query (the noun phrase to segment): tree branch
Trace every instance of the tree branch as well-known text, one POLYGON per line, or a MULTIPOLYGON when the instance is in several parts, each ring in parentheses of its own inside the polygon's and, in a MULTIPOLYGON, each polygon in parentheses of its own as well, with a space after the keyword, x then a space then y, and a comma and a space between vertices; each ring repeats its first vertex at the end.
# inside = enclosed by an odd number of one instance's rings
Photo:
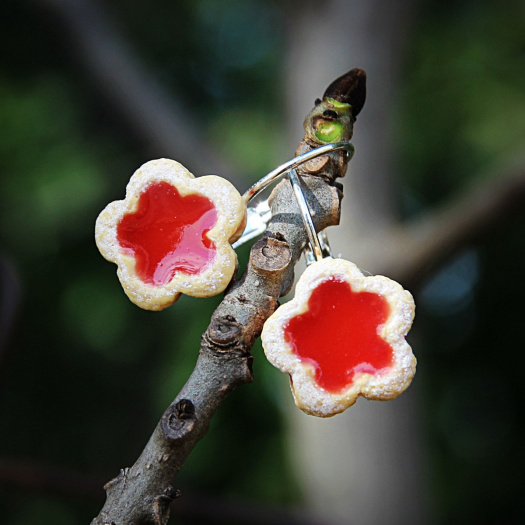
MULTIPOLYGON (((169 503, 179 495, 171 486, 171 482, 198 441, 206 434, 210 419, 227 395, 240 385, 252 381, 251 356, 250 351, 266 320, 278 306, 278 298, 289 291, 293 283, 294 267, 307 242, 307 236, 289 181, 283 181, 274 190, 270 199, 272 214, 265 236, 252 247, 248 266, 241 279, 233 283, 213 315, 209 326, 202 338, 200 351, 196 366, 185 386, 166 411, 137 462, 106 485, 107 500, 99 516, 93 520, 92 525, 114 524, 166 524, 169 517, 169 503)), ((333 152, 326 156, 325 170, 317 176, 308 175, 308 165, 303 166, 302 171, 307 188, 306 197, 318 230, 338 223, 342 194, 334 182, 346 170, 345 153, 333 152)), ((312 170, 319 172, 317 164, 311 163, 312 170)))
POLYGON ((506 223, 516 214, 522 212, 525 199, 525 162, 504 163, 481 179, 474 187, 470 187, 462 193, 433 210, 407 223, 384 230, 372 239, 357 239, 353 248, 355 257, 361 267, 373 273, 383 273, 401 282, 409 288, 417 287, 431 271, 435 269, 454 253, 470 243, 479 240, 484 233, 493 228, 506 223))
POLYGON ((523 214, 525 199, 525 165, 504 169, 499 169, 484 180, 428 215, 423 219, 405 227, 410 243, 402 249, 411 255, 405 263, 403 271, 400 275, 401 280, 419 281, 454 252, 472 242, 479 240, 488 230, 506 223, 517 212, 523 214))
POLYGON ((121 115, 136 137, 144 143, 152 157, 172 157, 187 165, 191 165, 196 175, 214 173, 227 175, 230 181, 236 183, 241 179, 234 167, 217 153, 212 146, 204 141, 203 134, 198 132, 196 125, 197 119, 174 101, 172 95, 167 93, 156 81, 153 74, 142 66, 100 5, 93 0, 32 0, 37 4, 51 11, 67 29, 77 56, 78 63, 96 83, 113 108, 121 115))

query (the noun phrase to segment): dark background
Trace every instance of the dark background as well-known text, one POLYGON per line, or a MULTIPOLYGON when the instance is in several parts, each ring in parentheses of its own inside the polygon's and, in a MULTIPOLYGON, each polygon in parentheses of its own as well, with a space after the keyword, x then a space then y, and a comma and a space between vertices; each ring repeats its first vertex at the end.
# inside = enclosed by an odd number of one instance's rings
MULTIPOLYGON (((102 484, 135 461, 163 411, 187 379, 196 359, 200 337, 219 298, 202 300, 183 298, 173 307, 158 313, 141 311, 126 299, 115 275, 115 267, 101 258, 92 239, 95 218, 109 201, 122 198, 127 180, 142 162, 162 156, 178 158, 197 175, 216 173, 231 179, 241 192, 273 167, 291 157, 301 134, 301 122, 290 122, 292 93, 285 93, 285 78, 294 64, 287 55, 293 23, 304 10, 323 10, 322 3, 265 0, 172 2, 167 1, 6 0, 0 8, 0 262, 1 277, 0 392, 0 521, 7 525, 87 524, 103 504, 102 484), (136 115, 117 90, 124 83, 135 91, 137 112, 143 99, 146 117, 136 115), (143 80, 135 85, 114 55, 127 57, 143 80), (180 134, 154 131, 163 114, 180 134), (112 71, 104 80, 93 71, 99 59, 112 71)), ((425 486, 425 523, 518 523, 525 518, 522 504, 524 405, 524 222, 523 206, 517 205, 499 221, 469 238, 413 284, 418 307, 414 348, 420 364, 413 398, 418 407, 414 447, 422 451, 425 486)), ((368 118, 387 118, 397 157, 391 175, 397 187, 396 207, 404 218, 417 221, 431 208, 483 183, 513 163, 523 166, 525 135, 525 5, 523 1, 423 0, 413 3, 410 21, 391 19, 390 24, 406 23, 403 49, 397 52, 401 73, 387 115, 361 114, 355 130, 368 118)), ((255 347, 255 382, 234 392, 215 416, 209 433, 189 459, 175 484, 189 497, 173 523, 216 523, 196 515, 191 506, 240 509, 246 502, 261 508, 309 508, 300 477, 289 458, 287 409, 283 409, 280 374, 266 363, 259 344, 255 347)), ((368 97, 372 101, 379 87, 369 76, 368 97)), ((341 74, 355 66, 350 53, 341 74)), ((246 261, 247 248, 239 251, 241 264, 246 261)), ((316 57, 309 57, 314 79, 316 57)), ((387 16, 379 6, 374 17, 387 16)))

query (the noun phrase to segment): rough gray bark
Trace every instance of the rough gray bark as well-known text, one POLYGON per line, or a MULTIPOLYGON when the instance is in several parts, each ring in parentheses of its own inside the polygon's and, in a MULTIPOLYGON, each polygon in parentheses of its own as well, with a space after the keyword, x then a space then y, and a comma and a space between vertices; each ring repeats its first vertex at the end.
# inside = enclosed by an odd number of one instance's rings
MULTIPOLYGON (((274 190, 270 199, 272 217, 264 237, 252 247, 248 266, 241 279, 233 283, 213 315, 209 326, 202 338, 198 361, 187 383, 166 411, 137 462, 130 468, 123 469, 119 476, 106 484, 107 500, 100 514, 93 520, 92 525, 166 524, 169 517, 169 505, 178 495, 171 483, 198 441, 206 434, 211 417, 227 395, 237 387, 252 380, 250 351, 266 320, 278 306, 278 298, 289 291, 293 283, 295 265, 307 242, 307 236, 290 183, 284 180, 274 190)), ((341 191, 334 183, 346 166, 342 152, 334 152, 326 155, 325 169, 315 176, 309 176, 305 166, 302 170, 308 190, 306 196, 317 230, 339 223, 341 191)))

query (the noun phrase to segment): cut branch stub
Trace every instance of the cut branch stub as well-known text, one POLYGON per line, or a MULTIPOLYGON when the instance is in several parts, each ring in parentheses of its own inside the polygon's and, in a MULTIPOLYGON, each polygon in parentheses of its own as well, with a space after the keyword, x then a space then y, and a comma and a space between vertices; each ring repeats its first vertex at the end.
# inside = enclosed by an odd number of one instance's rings
POLYGON ((232 315, 227 315, 223 317, 214 317, 208 330, 208 337, 210 342, 214 344, 217 350, 227 350, 231 348, 233 343, 238 339, 242 331, 242 327, 235 319, 232 315))
POLYGON ((193 430, 195 423, 195 408, 192 402, 188 399, 181 399, 176 403, 169 406, 162 418, 161 423, 162 431, 167 438, 172 441, 177 441, 182 439, 189 434, 193 430))
POLYGON ((250 255, 250 260, 255 270, 259 273, 267 275, 270 279, 272 274, 279 273, 283 271, 291 262, 291 255, 289 247, 286 242, 270 237, 265 237, 257 242, 252 248, 250 255))
POLYGON ((179 490, 170 486, 165 489, 165 491, 154 498, 153 505, 153 513, 154 519, 153 523, 156 525, 166 525, 169 519, 170 512, 169 511, 169 506, 175 499, 179 498, 181 494, 179 490))

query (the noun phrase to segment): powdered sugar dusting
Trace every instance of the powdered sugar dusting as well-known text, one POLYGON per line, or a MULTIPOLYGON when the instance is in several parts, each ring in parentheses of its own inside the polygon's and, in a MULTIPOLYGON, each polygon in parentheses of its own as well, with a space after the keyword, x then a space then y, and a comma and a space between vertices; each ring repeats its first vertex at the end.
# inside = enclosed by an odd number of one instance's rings
POLYGON ((297 282, 295 298, 281 307, 266 321, 262 334, 263 348, 270 362, 279 369, 292 377, 291 386, 296 404, 304 411, 310 414, 322 417, 329 417, 341 412, 355 403, 359 395, 370 399, 385 400, 395 398, 408 387, 415 373, 416 360, 405 338, 414 318, 415 305, 412 296, 397 283, 383 276, 365 276, 353 263, 340 259, 326 258, 309 266, 297 282), (313 367, 299 358, 285 340, 284 327, 290 319, 307 311, 309 298, 313 290, 324 281, 333 277, 348 282, 354 292, 369 292, 381 295, 386 299, 390 307, 390 315, 381 329, 380 335, 392 348, 394 361, 393 366, 377 374, 372 374, 357 371, 352 382, 348 388, 339 393, 328 392, 317 384, 313 367))
POLYGON ((182 293, 197 297, 209 297, 222 292, 232 279, 237 262, 237 257, 229 241, 238 232, 246 217, 246 207, 240 195, 232 184, 220 177, 211 175, 196 178, 180 163, 167 159, 158 159, 146 163, 135 172, 128 183, 124 200, 112 202, 101 213, 96 221, 95 235, 98 248, 104 257, 118 266, 117 274, 128 297, 137 305, 147 310, 160 310, 174 303, 182 293), (144 283, 136 274, 134 257, 123 250, 117 239, 117 228, 124 215, 136 211, 140 195, 150 185, 157 182, 166 182, 177 188, 181 196, 198 194, 210 199, 217 211, 217 221, 207 234, 208 238, 215 244, 216 254, 212 262, 200 272, 192 275, 176 272, 170 282, 161 286, 144 283))

